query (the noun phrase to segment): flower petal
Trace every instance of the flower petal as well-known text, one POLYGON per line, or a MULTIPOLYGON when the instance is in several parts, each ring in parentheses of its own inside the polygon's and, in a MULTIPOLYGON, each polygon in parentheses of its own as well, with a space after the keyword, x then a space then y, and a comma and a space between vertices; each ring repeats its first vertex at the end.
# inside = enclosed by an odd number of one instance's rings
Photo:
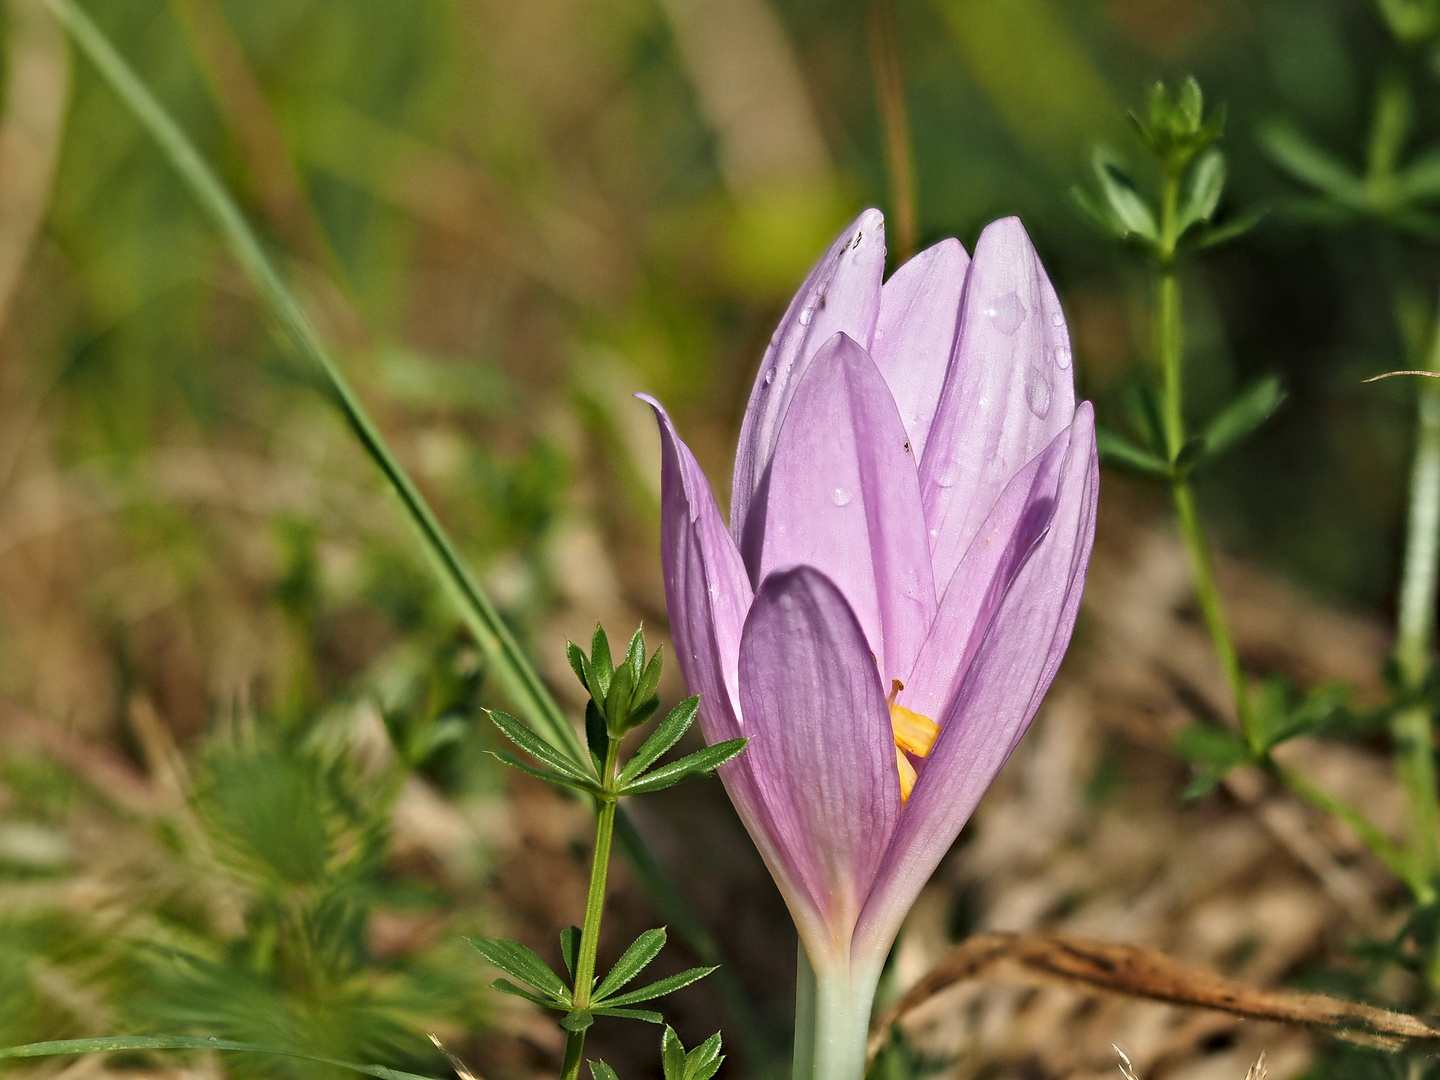
MULTIPOLYGON (((726 529, 708 482, 662 406, 648 395, 637 395, 654 409, 662 439, 662 563, 671 632, 680 669, 688 689, 700 697, 699 718, 702 732, 709 744, 749 734, 740 708, 739 661, 744 622, 752 601, 752 589, 735 544, 726 529)), ((759 790, 753 758, 748 749, 718 770, 732 802, 789 905, 797 924, 818 931, 825 925, 821 912, 799 883, 796 869, 776 844, 779 831, 759 790)))
POLYGON ((969 257, 957 239, 946 239, 923 251, 902 265, 882 287, 879 316, 870 353, 890 388, 917 459, 921 460, 955 344, 962 293, 969 257))
POLYGON ((744 629, 740 654, 740 695, 751 743, 741 758, 748 758, 775 827, 774 839, 814 907, 822 912, 828 932, 821 940, 804 940, 813 961, 824 955, 846 955, 852 930, 900 814, 901 800, 887 701, 866 638, 847 601, 827 576, 808 566, 769 575, 760 587, 744 629))
POLYGON ((962 559, 945 592, 913 669, 901 679, 906 685, 898 700, 907 708, 933 718, 945 715, 974 655, 1010 585, 1036 543, 1045 535, 1054 513, 1061 470, 1071 439, 1073 427, 1061 433, 1011 480, 962 559))
POLYGON ((765 505, 762 488, 787 407, 817 348, 841 331, 868 347, 878 318, 885 257, 883 214, 873 209, 865 211, 845 230, 811 272, 782 319, 766 351, 744 417, 736 457, 731 496, 731 531, 741 548, 754 582, 758 582, 759 543, 763 522, 750 523, 751 507, 765 505))
POLYGON ((1068 336, 1058 299, 1019 220, 1010 217, 989 225, 980 237, 966 277, 956 346, 919 469, 936 581, 948 581, 1010 478, 1074 419, 1074 395, 1068 336))
POLYGON ((887 679, 908 673, 937 610, 916 467, 905 430, 883 377, 863 348, 844 334, 838 334, 820 348, 795 393, 778 439, 769 476, 760 569, 762 576, 781 568, 807 564, 822 571, 834 582, 854 610, 887 679))
POLYGON ((909 801, 857 927, 855 948, 884 955, 907 911, 1025 731, 1054 676, 1073 630, 1094 534, 1099 478, 1092 409, 1086 402, 1078 408, 1058 490, 1059 500, 1049 529, 1011 585, 978 651, 909 801))

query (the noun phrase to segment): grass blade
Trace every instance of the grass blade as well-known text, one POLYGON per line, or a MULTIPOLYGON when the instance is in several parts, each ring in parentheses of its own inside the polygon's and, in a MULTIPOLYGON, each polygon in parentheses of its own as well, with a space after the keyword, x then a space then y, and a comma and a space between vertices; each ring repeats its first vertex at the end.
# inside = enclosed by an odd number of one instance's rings
POLYGON ((0 1049, 0 1060, 133 1050, 177 1050, 181 1049, 218 1050, 258 1053, 286 1056, 339 1067, 382 1080, 433 1080, 427 1077, 378 1065, 355 1063, 300 1051, 219 1039, 175 1036, 116 1036, 95 1038, 40 1042, 0 1049))

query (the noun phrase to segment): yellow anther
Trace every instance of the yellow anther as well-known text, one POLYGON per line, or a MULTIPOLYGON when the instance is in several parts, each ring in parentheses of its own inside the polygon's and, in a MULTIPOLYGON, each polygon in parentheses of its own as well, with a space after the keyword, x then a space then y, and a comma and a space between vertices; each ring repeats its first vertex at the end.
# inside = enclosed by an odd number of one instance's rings
POLYGON ((934 745, 940 730, 939 725, 930 718, 892 702, 889 707, 894 737, 897 747, 922 758, 928 756, 934 745))
POLYGON ((916 782, 917 773, 907 754, 922 758, 928 756, 934 746, 940 730, 939 725, 932 719, 896 703, 895 699, 905 686, 898 680, 892 680, 892 690, 888 698, 889 709, 896 749, 896 755, 903 803, 907 801, 916 782))
POLYGON ((903 751, 897 746, 896 755, 902 799, 902 805, 907 802, 915 785, 917 778, 916 770, 903 751))

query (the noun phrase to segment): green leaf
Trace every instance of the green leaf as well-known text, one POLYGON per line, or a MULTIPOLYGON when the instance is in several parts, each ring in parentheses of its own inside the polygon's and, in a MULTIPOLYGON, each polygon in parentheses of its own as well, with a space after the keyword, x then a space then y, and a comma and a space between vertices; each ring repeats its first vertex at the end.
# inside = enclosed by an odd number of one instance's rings
POLYGON ((597 624, 592 640, 591 661, 600 693, 596 695, 597 702, 603 706, 608 697, 614 670, 608 639, 602 625, 597 624))
POLYGON ((494 989, 512 996, 517 996, 549 1009, 557 1009, 563 1011, 569 1008, 569 1003, 565 1001, 559 1001, 532 993, 504 978, 497 978, 492 985, 494 989))
POLYGON ((504 939, 469 938, 470 944, 495 966, 535 988, 560 1000, 564 1000, 568 993, 568 989, 558 975, 534 952, 520 943, 504 939))
POLYGON ((588 660, 582 650, 571 641, 566 639, 566 655, 571 667, 580 683, 586 688, 588 693, 590 690, 590 684, 586 671, 589 665, 588 660))
POLYGON ((1139 445, 1161 460, 1168 460, 1168 444, 1162 412, 1162 405, 1153 387, 1145 383, 1131 382, 1125 388, 1123 395, 1124 406, 1136 433, 1142 440, 1139 445))
POLYGON ((1130 442, 1111 429, 1097 426, 1096 441, 1101 458, 1106 464, 1127 469, 1162 479, 1170 477, 1170 468, 1166 462, 1130 442))
POLYGON ((1071 200, 1083 217, 1103 235, 1114 240, 1125 240, 1130 232, 1107 205, 1089 191, 1079 186, 1073 186, 1070 192, 1071 200))
POLYGON ((379 1065, 355 1063, 296 1050, 237 1041, 181 1036, 108 1036, 95 1038, 48 1041, 0 1048, 0 1060, 28 1059, 56 1056, 142 1050, 195 1050, 243 1052, 282 1056, 334 1066, 382 1080, 432 1080, 427 1077, 379 1065))
POLYGON ((619 1080, 618 1076, 610 1066, 602 1061, 594 1060, 590 1060, 588 1063, 592 1078, 592 1080, 619 1080))
POLYGON ((586 1030, 594 1024, 594 1016, 590 1011, 577 1009, 571 1011, 559 1021, 561 1028, 571 1032, 580 1032, 586 1030))
POLYGON ((578 778, 555 771, 547 770, 531 766, 507 751, 486 752, 508 766, 533 777, 555 784, 597 794, 603 790, 599 784, 587 777, 578 778))
POLYGON ((660 1013, 650 1010, 643 1010, 620 1008, 598 1007, 592 1007, 592 1011, 595 1015, 626 1019, 633 1019, 655 1024, 663 1023, 663 1018, 660 1013))
POLYGON ((1203 94, 1198 81, 1192 76, 1186 76, 1176 93, 1175 108, 1176 115, 1182 129, 1193 133, 1200 129, 1203 117, 1203 94))
POLYGON ((647 699, 641 699, 637 693, 631 699, 639 703, 633 706, 624 725, 627 732, 645 723, 654 713, 658 708, 660 701, 658 695, 651 694, 647 699))
POLYGON ((1264 681, 1257 697, 1253 720, 1254 735, 1261 748, 1266 751, 1287 740, 1325 728, 1348 700, 1350 689, 1342 684, 1334 683, 1321 686, 1298 698, 1287 680, 1272 676, 1264 681))
POLYGON ((667 1025, 662 1036, 662 1064, 665 1080, 684 1080, 684 1071, 686 1056, 683 1046, 673 1028, 667 1025))
POLYGON ((607 730, 612 738, 619 738, 624 734, 630 713, 632 692, 634 688, 634 678, 629 664, 622 664, 616 670, 606 698, 605 718, 607 730))
POLYGON ((1195 250, 1204 250, 1232 240, 1247 233, 1262 221, 1269 214, 1269 207, 1260 206, 1240 213, 1225 222, 1213 227, 1191 235, 1189 246, 1195 250))
POLYGON ((712 966, 692 968, 635 990, 610 998, 602 1003, 605 1007, 610 1008, 648 1001, 671 993, 702 979, 718 969, 712 966))
POLYGON ((1182 760, 1222 773, 1251 761, 1252 756, 1241 735, 1228 728, 1213 723, 1197 722, 1186 726, 1177 736, 1174 747, 1176 753, 1182 760))
POLYGON ((607 997, 634 979, 659 953, 665 945, 667 936, 664 927, 645 931, 631 944, 605 977, 594 993, 595 1002, 603 1004, 607 997))
POLYGON ((609 736, 604 719, 594 699, 586 705, 585 716, 585 730, 587 746, 598 777, 603 771, 605 758, 608 752, 609 736))
POLYGON ((685 1069, 685 1080, 707 1080, 715 1074, 725 1057, 721 1053, 721 1033, 717 1032, 687 1054, 685 1069))
POLYGON ((1097 150, 1094 162, 1094 169, 1099 180, 1102 192, 1110 209, 1127 232, 1151 241, 1157 238, 1158 230, 1153 212, 1140 194, 1132 179, 1107 157, 1103 150, 1097 150))
POLYGON ((644 742, 619 773, 618 782, 622 787, 641 774, 678 742, 692 724, 697 714, 700 700, 697 695, 683 701, 673 709, 644 742))
POLYGON ((1226 167, 1223 154, 1217 149, 1211 149, 1198 158, 1188 173, 1177 224, 1177 233, 1183 234, 1193 226, 1211 219, 1217 208, 1226 181, 1226 167))
POLYGON ((582 932, 580 927, 572 925, 561 931, 560 936, 562 958, 566 968, 572 979, 578 967, 578 961, 582 932))
POLYGON ((722 742, 696 752, 655 770, 645 775, 621 789, 620 795, 637 795, 661 790, 697 776, 711 773, 722 764, 739 754, 744 748, 749 739, 743 738, 722 742))
POLYGON ((1203 436, 1206 460, 1212 460, 1248 436, 1269 418, 1285 400, 1287 396, 1276 376, 1267 376, 1251 384, 1214 416, 1206 427, 1203 436))
POLYGON ((628 646, 625 663, 630 669, 632 688, 639 683, 643 675, 646 653, 645 641, 642 626, 636 630, 628 646))
POLYGON ((585 781, 590 779, 579 764, 574 762, 564 753, 543 739, 519 720, 509 714, 499 710, 487 710, 487 714, 506 737, 531 756, 572 779, 585 781))
POLYGON ((1282 121, 1272 121, 1263 125, 1258 133, 1261 146, 1276 165, 1295 179, 1322 192, 1341 205, 1354 209, 1367 209, 1368 205, 1362 181, 1346 164, 1313 144, 1294 127, 1282 121))
POLYGON ((663 646, 656 649, 637 684, 635 691, 635 699, 644 701, 656 694, 662 672, 663 660, 662 656, 663 646))
POLYGON ((1401 201, 1425 201, 1440 197, 1440 148, 1433 148, 1417 155, 1394 177, 1401 201))

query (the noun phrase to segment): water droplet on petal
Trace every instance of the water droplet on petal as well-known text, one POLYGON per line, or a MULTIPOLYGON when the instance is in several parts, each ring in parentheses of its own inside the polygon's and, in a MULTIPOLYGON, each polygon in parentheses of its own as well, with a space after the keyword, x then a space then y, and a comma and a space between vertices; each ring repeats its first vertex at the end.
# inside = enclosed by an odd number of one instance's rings
POLYGON ((989 306, 984 309, 984 313, 991 318, 997 330, 1006 335, 1013 335, 1025 321, 1028 311, 1016 292, 1012 290, 992 300, 989 306))
POLYGON ((935 483, 942 488, 950 488, 958 481, 960 474, 960 468, 958 463, 953 461, 946 464, 940 471, 936 477, 935 483))
POLYGON ((1027 370, 1025 389, 1025 398, 1030 411, 1038 418, 1043 419, 1047 414, 1051 405, 1052 391, 1049 374, 1043 365, 1033 364, 1027 370))
POLYGON ((766 387, 773 383, 775 376, 775 369, 773 366, 766 370, 763 376, 763 383, 766 387))
POLYGON ((813 319, 814 310, 812 306, 807 306, 800 311, 799 322, 801 326, 808 326, 813 319))
POLYGON ((843 507, 848 505, 853 500, 853 494, 845 488, 835 487, 831 494, 831 502, 837 507, 843 507))
POLYGON ((1052 313, 1051 320, 1052 326, 1059 327, 1064 324, 1064 318, 1062 313, 1057 311, 1057 312, 1052 313))
POLYGON ((1063 370, 1070 368, 1072 361, 1072 351, 1067 345, 1060 345, 1055 348, 1054 353, 1055 362, 1058 367, 1063 370))

